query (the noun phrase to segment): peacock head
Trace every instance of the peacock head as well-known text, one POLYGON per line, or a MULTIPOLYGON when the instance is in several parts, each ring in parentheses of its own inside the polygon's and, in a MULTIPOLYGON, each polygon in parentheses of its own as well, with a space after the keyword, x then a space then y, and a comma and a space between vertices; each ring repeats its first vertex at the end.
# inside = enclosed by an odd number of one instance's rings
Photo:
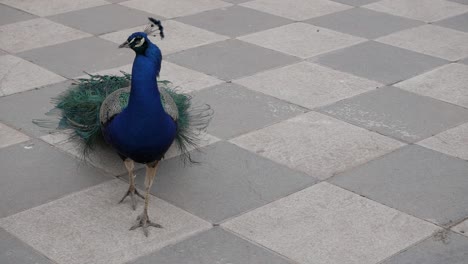
POLYGON ((125 42, 120 45, 119 44, 119 48, 129 48, 133 50, 138 54, 144 54, 146 50, 151 42, 147 35, 156 36, 155 32, 159 30, 159 34, 162 40, 164 38, 164 34, 163 27, 160 21, 150 17, 149 19, 150 23, 143 32, 136 32, 130 35, 125 42))

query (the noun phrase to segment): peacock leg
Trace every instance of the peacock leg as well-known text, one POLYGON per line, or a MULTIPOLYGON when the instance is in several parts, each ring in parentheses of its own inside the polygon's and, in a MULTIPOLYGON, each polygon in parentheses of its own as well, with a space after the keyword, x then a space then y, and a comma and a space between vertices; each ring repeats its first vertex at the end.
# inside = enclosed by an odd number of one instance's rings
POLYGON ((125 195, 124 194, 123 198, 118 202, 121 203, 124 201, 127 196, 130 196, 133 210, 136 210, 136 202, 135 195, 136 195, 144 199, 144 198, 138 191, 135 187, 135 176, 133 172, 134 168, 134 161, 130 159, 125 159, 124 162, 126 168, 129 174, 129 188, 125 195))
POLYGON ((148 237, 148 229, 146 229, 150 226, 158 228, 162 228, 162 226, 156 223, 154 223, 149 220, 148 213, 149 195, 150 189, 152 185, 156 174, 157 168, 159 161, 157 161, 146 165, 146 169, 145 186, 146 190, 145 197, 145 204, 143 212, 137 217, 136 224, 131 227, 130 230, 133 230, 141 226, 146 237, 148 237))

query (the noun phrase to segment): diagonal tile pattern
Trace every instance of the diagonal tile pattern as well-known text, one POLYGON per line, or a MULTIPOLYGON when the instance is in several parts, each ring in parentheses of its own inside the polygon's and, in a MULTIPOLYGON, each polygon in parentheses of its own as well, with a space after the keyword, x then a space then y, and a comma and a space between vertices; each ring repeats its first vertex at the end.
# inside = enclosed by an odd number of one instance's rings
POLYGON ((320 111, 332 116, 377 132, 392 137, 408 142, 415 142, 433 135, 468 121, 468 110, 443 102, 427 97, 420 96, 392 87, 385 87, 380 89, 348 99, 329 106, 323 107, 320 111))
MULTIPOLYGON (((0 0, 0 202, 0 263, 72 264, 77 263, 298 264, 411 264, 465 264, 467 258, 468 224, 467 216, 468 102, 466 89, 468 57, 468 4, 466 0, 53 0, 0 0), (209 103, 214 110, 215 116, 197 151, 189 148, 198 164, 184 166, 174 145, 167 153, 150 194, 150 216, 163 224, 163 229, 151 229, 149 238, 128 229, 140 211, 132 211, 128 202, 116 204, 128 187, 126 170, 114 150, 103 145, 84 158, 80 142, 71 137, 71 130, 55 131, 59 119, 53 119, 49 129, 36 126, 31 120, 53 118, 53 99, 73 83, 72 78, 88 78, 84 72, 119 75, 132 70, 133 51, 117 48, 131 33, 143 30, 149 16, 161 19, 166 37, 149 36, 162 49, 163 59, 160 78, 194 97, 193 104, 209 103)), ((136 164, 137 185, 143 187, 143 164, 136 164)))
POLYGON ((305 59, 323 53, 349 46, 365 41, 365 39, 360 38, 307 24, 305 23, 295 23, 241 37, 238 38, 238 39, 267 48, 275 50, 305 59))
POLYGON ((304 172, 317 178, 325 179, 335 174, 359 165, 401 147, 402 143, 369 131, 326 116, 315 112, 311 112, 283 122, 239 137, 230 141, 251 151, 290 167, 304 172))
POLYGON ((362 197, 358 195, 327 183, 323 182, 272 203, 227 222, 223 226, 264 246, 274 250, 300 263, 316 263, 320 264, 335 263, 354 263, 358 264, 376 263, 412 244, 430 235, 437 228, 433 225, 362 197))

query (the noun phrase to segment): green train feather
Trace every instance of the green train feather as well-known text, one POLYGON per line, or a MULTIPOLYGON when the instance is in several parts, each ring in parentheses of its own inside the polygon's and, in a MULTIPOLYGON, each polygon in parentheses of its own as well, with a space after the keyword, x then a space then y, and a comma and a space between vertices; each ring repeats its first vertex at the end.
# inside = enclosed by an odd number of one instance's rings
MULTIPOLYGON (((105 141, 101 132, 100 111, 101 105, 108 95, 117 90, 123 88, 130 86, 131 75, 122 71, 123 76, 109 75, 96 75, 88 74, 90 78, 83 78, 79 79, 73 84, 71 88, 52 100, 56 108, 51 111, 48 115, 58 115, 60 119, 58 123, 47 120, 34 120, 33 122, 42 127, 57 129, 72 129, 77 137, 81 138, 84 144, 83 153, 85 155, 97 145, 105 141)), ((197 107, 192 106, 191 96, 178 92, 176 88, 172 88, 170 81, 158 80, 158 84, 160 91, 165 92, 170 95, 177 108, 178 114, 176 122, 177 124, 177 133, 175 142, 179 150, 184 161, 196 162, 191 158, 189 150, 197 147, 201 141, 200 136, 205 130, 211 119, 213 112, 208 105, 197 106, 197 107)), ((128 93, 122 93, 119 98, 120 103, 123 109, 127 106, 130 94, 128 93)))

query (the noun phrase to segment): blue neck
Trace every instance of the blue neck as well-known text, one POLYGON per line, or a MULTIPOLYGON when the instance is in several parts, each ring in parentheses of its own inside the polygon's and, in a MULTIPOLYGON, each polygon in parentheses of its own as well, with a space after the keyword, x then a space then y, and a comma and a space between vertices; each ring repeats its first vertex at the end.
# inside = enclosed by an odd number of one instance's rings
POLYGON ((142 114, 155 117, 156 116, 163 116, 165 112, 161 103, 159 89, 158 91, 157 79, 161 66, 162 55, 159 49, 156 45, 150 43, 144 54, 137 54, 134 60, 132 69, 131 90, 128 107, 127 108, 130 113, 138 115, 142 114))

